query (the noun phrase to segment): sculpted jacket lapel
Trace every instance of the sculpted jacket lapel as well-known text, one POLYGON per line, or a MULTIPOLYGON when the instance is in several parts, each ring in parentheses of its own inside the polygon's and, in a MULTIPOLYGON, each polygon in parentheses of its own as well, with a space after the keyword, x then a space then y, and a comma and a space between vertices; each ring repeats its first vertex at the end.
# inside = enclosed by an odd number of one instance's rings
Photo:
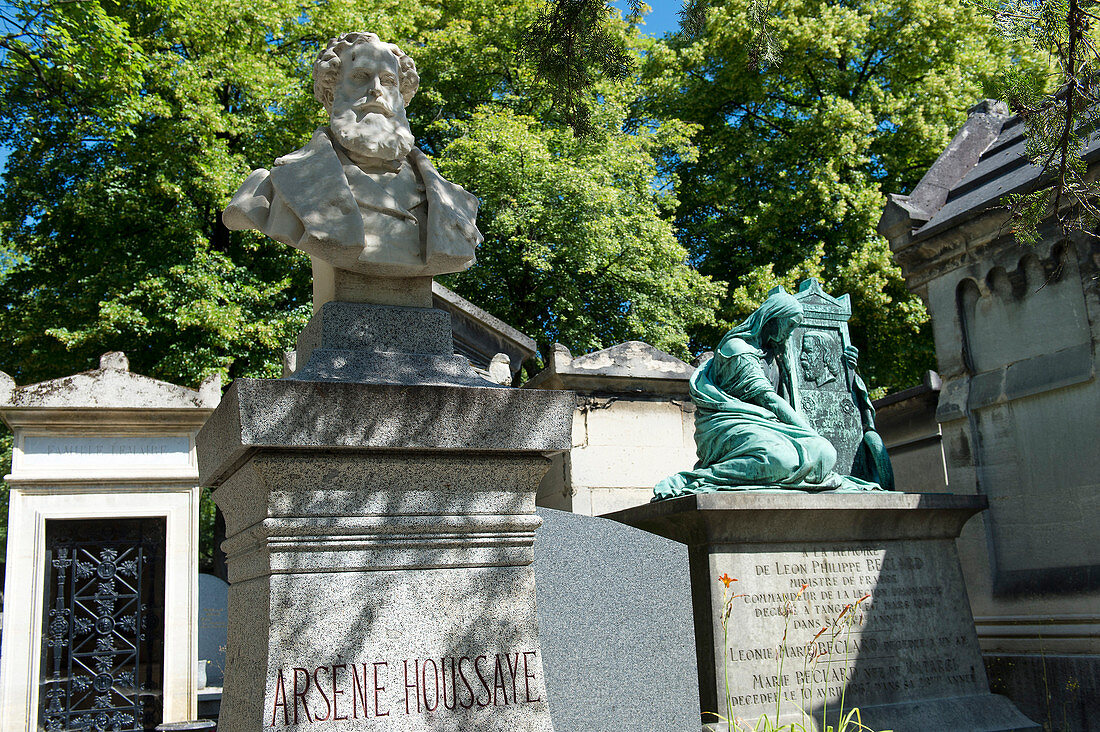
POLYGON ((469 265, 474 263, 474 249, 484 239, 475 224, 479 200, 459 186, 448 181, 439 174, 422 151, 414 147, 407 157, 417 167, 425 186, 425 194, 428 201, 428 226, 426 259, 452 259, 458 261, 470 260, 469 265))
MULTIPOLYGON (((310 251, 310 241, 326 247, 339 246, 363 249, 365 241, 363 218, 348 181, 347 175, 326 128, 319 128, 305 147, 276 160, 270 173, 270 180, 275 190, 285 201, 288 208, 300 219, 304 230, 300 248, 310 251)), ((484 239, 475 225, 478 199, 460 187, 442 178, 421 150, 413 148, 407 159, 415 166, 424 184, 428 206, 425 263, 462 262, 474 263, 474 248, 484 239)), ((377 192, 377 210, 415 221, 415 217, 369 177, 360 173, 357 182, 377 192)))
POLYGON ((303 243, 313 240, 326 244, 363 248, 364 236, 362 218, 338 158, 325 129, 320 127, 306 146, 275 161, 270 174, 272 184, 304 226, 303 243))

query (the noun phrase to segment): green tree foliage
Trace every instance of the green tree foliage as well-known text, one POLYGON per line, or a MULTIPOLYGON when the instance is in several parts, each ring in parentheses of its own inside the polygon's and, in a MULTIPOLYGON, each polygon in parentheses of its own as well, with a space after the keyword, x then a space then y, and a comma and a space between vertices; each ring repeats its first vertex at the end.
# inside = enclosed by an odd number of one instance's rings
POLYGON ((1039 190, 1008 195, 1005 200, 1013 214, 1013 230, 1018 240, 1029 244, 1040 240, 1038 226, 1052 217, 1064 236, 1075 230, 1095 236, 1100 217, 1100 184, 1088 174, 1082 154, 1088 135, 1094 132, 1100 117, 1100 89, 1097 85, 1097 75, 1100 70, 1100 50, 1093 27, 1100 18, 1100 2, 1084 0, 1041 0, 1032 3, 1015 0, 978 0, 977 4, 993 21, 1006 38, 1018 41, 1050 59, 1049 73, 1043 74, 1032 65, 1022 63, 1004 73, 1002 95, 1013 110, 1025 120, 1026 153, 1033 164, 1041 168, 1044 185, 1039 190))
POLYGON ((216 509, 211 490, 207 488, 201 489, 198 517, 199 521, 199 550, 198 563, 200 572, 209 573, 214 573, 215 569, 215 533, 216 509))
MULTIPOLYGON (((126 350, 134 371, 192 386, 208 374, 276 376, 279 357, 311 313, 308 257, 253 232, 228 232, 218 214, 247 173, 304 144, 325 116, 311 95, 311 61, 329 38, 352 29, 369 29, 407 49, 417 61, 422 87, 407 111, 420 144, 452 179, 484 197, 480 220, 489 238, 473 271, 451 282, 456 289, 545 344, 558 339, 579 353, 629 338, 644 338, 686 356, 686 329, 711 313, 715 287, 689 269, 662 211, 674 200, 653 185, 659 155, 690 156, 682 123, 624 135, 622 104, 609 90, 609 105, 594 115, 595 138, 580 141, 559 122, 548 83, 519 52, 524 31, 539 17, 540 0, 383 0, 307 3, 273 0, 12 0, 0 10, 0 144, 12 149, 0 191, 0 341, 5 347, 0 366, 22 384, 89 369, 106 350, 126 350), (479 150, 497 150, 518 168, 476 157, 479 150)), ((209 561, 212 511, 203 501, 203 562, 209 561)), ((628 26, 617 24, 610 32, 626 47, 628 26)))
POLYGON ((839 3, 828 0, 779 0, 769 5, 768 27, 760 31, 761 3, 751 0, 708 3, 705 24, 696 36, 675 37, 650 49, 644 71, 651 92, 636 114, 640 120, 679 119, 700 125, 697 160, 681 160, 675 168, 681 180, 676 223, 701 272, 728 282, 716 326, 696 329, 697 344, 714 343, 721 330, 748 314, 774 284, 794 285, 804 275, 821 276, 828 291, 853 295, 853 333, 863 353, 861 368, 876 386, 901 387, 915 383, 934 360, 923 306, 905 287, 884 240, 874 232, 887 193, 909 191, 964 121, 967 107, 988 92, 998 74, 1009 65, 1016 49, 993 31, 991 23, 962 0, 861 0, 839 3))
MULTIPOLYGON (((614 17, 616 13, 602 0, 550 0, 525 32, 525 55, 533 60, 540 79, 545 80, 552 91, 556 107, 564 112, 564 117, 578 135, 594 131, 588 122, 592 112, 589 91, 598 80, 626 81, 635 69, 634 56, 628 49, 614 17)), ((631 19, 639 19, 642 9, 640 0, 628 0, 631 19)))
POLYGON ((236 374, 269 372, 273 353, 304 315, 302 278, 293 275, 294 254, 252 237, 231 237, 217 222, 217 209, 248 155, 265 146, 255 131, 276 104, 296 58, 279 65, 264 62, 268 17, 249 22, 225 2, 201 9, 172 3, 33 2, 13 4, 19 31, 7 38, 0 87, 0 137, 12 148, 0 200, 12 266, 5 271, 0 336, 9 349, 3 366, 22 382, 88 368, 97 353, 113 349, 126 350, 136 371, 191 384, 212 370, 236 374), (238 48, 237 58, 222 43, 238 48))
MULTIPOLYGON (((431 2, 246 2, 242 0, 17 0, 8 8, 8 34, 0 39, 0 142, 13 148, 0 194, 6 262, 0 306, 0 338, 8 347, 2 367, 22 383, 85 369, 106 350, 126 350, 135 371, 190 385, 216 370, 227 376, 275 374, 279 350, 288 346, 310 312, 309 269, 306 256, 253 232, 229 233, 217 214, 247 173, 302 145, 324 117, 308 83, 312 59, 328 38, 352 28, 369 28, 409 49, 418 62, 423 87, 408 110, 418 140, 456 180, 487 197, 481 215, 491 227, 515 214, 499 186, 466 162, 447 165, 446 154, 465 155, 455 136, 482 139, 522 118, 532 137, 547 140, 545 177, 527 188, 526 196, 568 191, 572 231, 543 236, 540 245, 571 250, 549 255, 577 263, 579 279, 593 263, 608 263, 605 229, 623 238, 616 244, 630 255, 588 284, 578 280, 566 295, 495 288, 483 305, 489 308, 536 297, 572 310, 561 315, 537 308, 509 308, 498 313, 523 330, 563 340, 575 350, 609 344, 601 336, 650 338, 681 349, 690 320, 705 319, 705 285, 690 273, 659 214, 662 197, 652 191, 656 147, 682 144, 663 133, 624 135, 614 119, 600 122, 606 153, 591 144, 571 143, 554 118, 549 89, 518 51, 523 33, 538 18, 539 0, 431 2), (581 166, 591 169, 588 188, 577 183, 581 166), (643 267, 653 268, 646 286, 636 285, 643 267), (570 324, 586 319, 604 327, 588 330, 570 324), (514 316, 538 312, 536 320, 514 316)), ((476 298, 488 276, 476 269, 458 289, 476 298)), ((499 275, 498 253, 507 249, 497 236, 480 256, 499 275)), ((518 273, 501 281, 518 288, 523 278, 518 273)), ((625 45, 626 25, 612 29, 625 45)))
POLYGON ((684 124, 668 124, 630 136, 619 133, 626 111, 610 87, 589 122, 592 132, 578 139, 569 129, 543 127, 533 117, 481 109, 471 119, 447 124, 453 138, 439 159, 441 172, 465 184, 484 201, 478 224, 486 238, 478 253, 480 263, 466 273, 451 277, 454 287, 475 302, 485 304, 507 322, 524 323, 543 349, 558 340, 579 354, 631 339, 640 339, 685 358, 689 357, 687 328, 711 321, 719 288, 685 264, 687 255, 662 212, 675 206, 675 200, 652 185, 662 153, 677 152, 686 159, 692 156, 684 124))
MULTIPOLYGON (((559 90, 535 61, 537 55, 516 48, 483 66, 510 69, 492 95, 462 97, 464 114, 436 118, 417 135, 431 144, 439 171, 482 199, 477 222, 486 239, 478 251, 478 263, 466 272, 446 277, 447 286, 534 337, 545 353, 553 342, 562 342, 578 355, 630 339, 644 340, 683 357, 689 357, 688 331, 699 323, 712 322, 718 287, 687 264, 688 253, 677 241, 668 219, 676 204, 674 178, 664 172, 668 158, 691 159, 695 152, 689 141, 693 126, 674 120, 624 132, 626 107, 636 101, 639 86, 604 80, 575 98, 583 109, 563 108, 559 90)), ((607 16, 601 33, 607 48, 623 48, 636 64, 638 35, 629 23, 607 16)), ((530 14, 517 16, 508 36, 524 44, 537 24, 545 20, 545 7, 538 1, 525 5, 530 14)), ((599 65, 599 54, 584 57, 584 63, 599 65)))

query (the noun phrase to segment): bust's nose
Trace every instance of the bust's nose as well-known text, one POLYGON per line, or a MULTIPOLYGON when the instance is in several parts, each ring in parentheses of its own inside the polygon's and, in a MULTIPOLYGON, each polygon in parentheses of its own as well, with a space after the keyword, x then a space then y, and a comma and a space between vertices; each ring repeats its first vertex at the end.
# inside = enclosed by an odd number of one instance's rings
POLYGON ((376 98, 382 97, 383 93, 383 89, 380 80, 376 76, 370 84, 369 93, 376 98))

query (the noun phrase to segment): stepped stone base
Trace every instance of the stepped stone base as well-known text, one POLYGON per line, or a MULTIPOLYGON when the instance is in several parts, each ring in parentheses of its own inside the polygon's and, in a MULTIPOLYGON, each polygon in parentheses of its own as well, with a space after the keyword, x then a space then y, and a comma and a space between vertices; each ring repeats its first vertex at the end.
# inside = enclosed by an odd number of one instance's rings
POLYGON ((990 693, 954 542, 966 520, 985 507, 984 497, 895 493, 815 494, 787 491, 698 494, 636 507, 606 516, 689 545, 701 700, 705 721, 726 710, 726 674, 735 715, 754 725, 764 713, 783 724, 806 720, 806 730, 820 730, 823 710, 833 726, 843 698, 845 709, 859 708, 865 726, 897 732, 966 732, 1039 729, 1005 698, 990 693), (723 576, 735 578, 728 593, 737 594, 725 632, 722 626, 723 576))
POLYGON ((275 380, 237 379, 198 437, 201 482, 215 487, 214 498, 226 517, 226 553, 230 579, 228 652, 219 729, 235 732, 312 729, 314 724, 335 722, 338 729, 437 732, 460 729, 551 732, 534 595, 535 490, 554 453, 569 449, 572 393, 520 391, 465 380, 441 386, 443 369, 394 376, 386 369, 394 364, 449 362, 450 337, 444 314, 422 309, 328 303, 302 334, 304 366, 290 378, 275 380), (404 343, 420 352, 385 355, 404 343), (323 371, 350 353, 337 374, 323 371))

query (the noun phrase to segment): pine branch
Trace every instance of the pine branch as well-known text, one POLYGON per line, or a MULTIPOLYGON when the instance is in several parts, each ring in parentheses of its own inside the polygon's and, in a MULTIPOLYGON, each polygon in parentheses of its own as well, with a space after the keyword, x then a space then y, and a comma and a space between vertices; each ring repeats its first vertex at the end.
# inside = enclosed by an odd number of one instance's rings
MULTIPOLYGON (((599 77, 614 81, 624 81, 634 73, 634 61, 620 39, 615 36, 610 26, 611 9, 604 0, 550 0, 546 8, 523 33, 523 53, 534 61, 537 79, 548 85, 552 91, 554 103, 578 136, 591 132, 589 121, 591 113, 586 97, 599 77)), ((630 0, 631 14, 641 12, 641 0, 630 0)))

